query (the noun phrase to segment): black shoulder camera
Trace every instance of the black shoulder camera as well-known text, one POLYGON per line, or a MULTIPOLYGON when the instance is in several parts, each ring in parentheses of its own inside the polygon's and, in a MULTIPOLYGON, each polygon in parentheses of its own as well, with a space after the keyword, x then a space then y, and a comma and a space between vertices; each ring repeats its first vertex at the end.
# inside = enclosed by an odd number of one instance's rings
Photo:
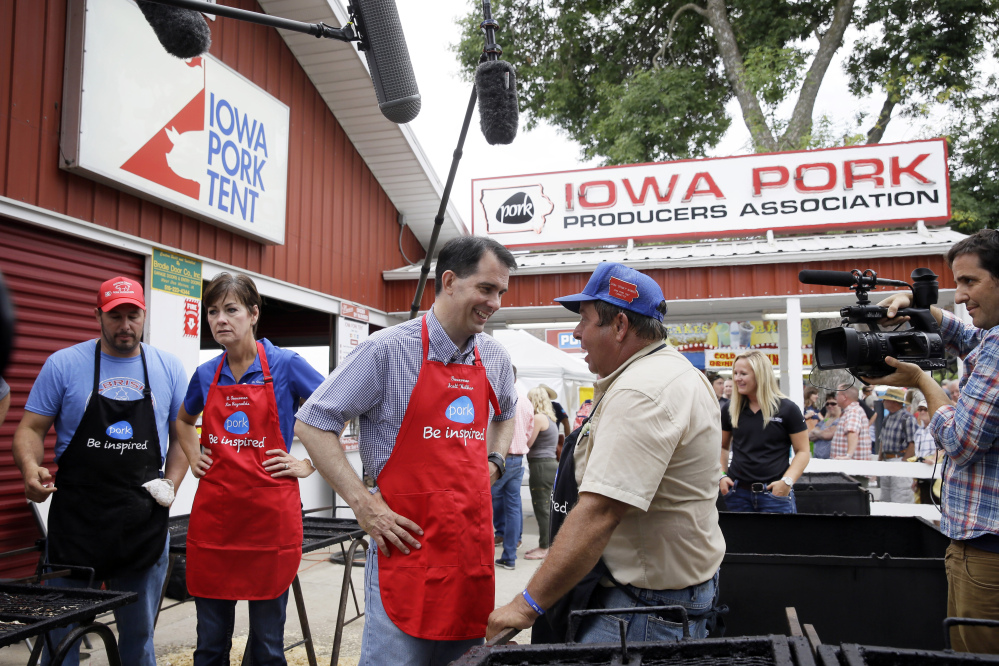
POLYGON ((880 279, 873 270, 833 271, 804 270, 799 273, 799 282, 807 284, 848 287, 857 293, 857 304, 841 309, 841 327, 821 330, 814 337, 814 353, 817 365, 821 370, 846 369, 856 377, 883 377, 895 371, 883 361, 889 355, 901 361, 913 363, 925 370, 942 369, 946 366, 945 351, 937 323, 930 311, 930 306, 936 304, 938 296, 938 278, 929 268, 917 268, 911 273, 912 285, 902 281, 880 279), (887 309, 870 303, 867 294, 878 286, 905 287, 912 288, 913 306, 898 311, 898 316, 909 316, 910 328, 903 330, 883 330, 878 323, 887 316, 887 309))

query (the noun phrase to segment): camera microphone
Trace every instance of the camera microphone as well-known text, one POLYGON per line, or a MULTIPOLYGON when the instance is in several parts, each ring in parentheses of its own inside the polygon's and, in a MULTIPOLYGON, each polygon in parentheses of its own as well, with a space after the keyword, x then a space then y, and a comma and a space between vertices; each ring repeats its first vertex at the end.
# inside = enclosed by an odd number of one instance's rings
POLYGON ((166 51, 177 58, 186 59, 199 56, 208 51, 211 45, 211 36, 210 29, 199 11, 138 0, 137 5, 166 51))
POLYGON ((804 284, 845 287, 850 288, 858 282, 857 276, 852 272, 820 270, 803 270, 799 272, 799 282, 804 284))

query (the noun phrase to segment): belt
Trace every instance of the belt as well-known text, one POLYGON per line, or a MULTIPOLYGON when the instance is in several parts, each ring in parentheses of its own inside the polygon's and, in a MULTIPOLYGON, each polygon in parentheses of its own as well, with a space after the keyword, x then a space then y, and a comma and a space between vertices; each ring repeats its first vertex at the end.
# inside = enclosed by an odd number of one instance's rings
POLYGON ((886 459, 890 459, 897 458, 904 456, 904 451, 899 452, 886 452, 882 453, 882 457, 886 459))
POLYGON ((508 459, 517 458, 522 458, 522 457, 527 454, 509 454, 505 457, 508 459))

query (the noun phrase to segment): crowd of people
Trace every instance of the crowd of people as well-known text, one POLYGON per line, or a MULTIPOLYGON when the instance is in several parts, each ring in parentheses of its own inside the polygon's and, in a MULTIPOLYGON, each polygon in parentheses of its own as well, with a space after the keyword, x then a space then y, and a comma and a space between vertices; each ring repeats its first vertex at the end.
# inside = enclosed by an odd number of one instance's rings
MULTIPOLYGON (((224 350, 188 378, 178 358, 141 342, 146 307, 141 285, 120 276, 102 284, 95 312, 101 336, 51 355, 34 384, 12 447, 30 501, 52 499, 46 557, 53 562, 89 568, 111 588, 138 592, 139 602, 116 613, 124 663, 154 666, 153 623, 166 569, 168 508, 189 469, 199 481, 188 532, 187 584, 198 609, 195 665, 228 664, 236 601, 249 600, 251 660, 261 665, 284 664, 283 635, 288 589, 301 561, 302 523, 298 480, 317 473, 345 500, 372 541, 365 564, 365 620, 360 664, 445 664, 506 628, 532 629, 533 642, 620 640, 623 625, 628 640, 677 640, 686 629, 636 609, 643 606, 684 606, 691 637, 706 637, 714 623, 725 547, 717 506, 719 495, 729 511, 795 513, 794 488, 812 457, 942 464, 941 531, 952 540, 947 559, 948 615, 999 619, 994 589, 999 583, 999 457, 993 447, 999 436, 999 232, 985 230, 956 244, 947 255, 957 284, 956 302, 966 304, 971 325, 938 308, 931 309, 949 350, 965 359, 964 379, 940 385, 916 366, 888 359, 895 372, 876 381, 891 387, 879 395, 850 383, 826 393, 808 389, 801 407, 780 393, 768 356, 752 349, 736 356, 731 378, 707 377, 666 341, 664 292, 653 278, 620 264, 600 263, 582 291, 555 300, 580 318, 574 332, 598 381, 573 425, 550 387, 518 388, 508 353, 483 328, 500 306, 516 263, 509 251, 491 239, 465 236, 446 243, 437 260, 434 304, 424 316, 373 334, 325 379, 296 354, 255 336, 263 304, 250 277, 222 273, 207 284, 203 301, 212 335, 224 350), (542 561, 525 589, 504 605, 494 604, 496 568, 514 568, 524 529, 520 493, 526 460, 540 539, 524 558, 542 561), (346 423, 358 419, 363 476, 355 474, 339 442, 346 423), (590 616, 570 631, 569 612, 597 608, 629 609, 612 616, 590 616), (55 426, 58 475, 45 468, 43 438, 55 426), (311 456, 302 460, 289 453, 296 435, 311 456)), ((955 649, 999 653, 997 636, 981 626, 956 629, 955 649)), ((912 502, 912 479, 881 477, 881 500, 912 502)), ((883 301, 891 318, 910 301, 901 293, 883 301)), ((86 586, 86 580, 71 575, 48 584, 86 586)), ((0 379, 0 414, 7 409, 9 388, 0 379)), ((932 480, 914 488, 927 499, 935 490, 932 480)))

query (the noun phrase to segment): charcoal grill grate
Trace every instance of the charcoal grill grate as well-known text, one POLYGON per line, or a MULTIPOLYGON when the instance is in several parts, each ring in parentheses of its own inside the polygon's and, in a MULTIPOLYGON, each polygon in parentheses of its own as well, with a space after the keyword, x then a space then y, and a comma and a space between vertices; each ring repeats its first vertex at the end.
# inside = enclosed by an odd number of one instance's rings
POLYGON ((51 586, 11 584, 0 584, 0 648, 57 627, 68 625, 136 601, 136 593, 126 593, 78 588, 55 588, 51 586))

